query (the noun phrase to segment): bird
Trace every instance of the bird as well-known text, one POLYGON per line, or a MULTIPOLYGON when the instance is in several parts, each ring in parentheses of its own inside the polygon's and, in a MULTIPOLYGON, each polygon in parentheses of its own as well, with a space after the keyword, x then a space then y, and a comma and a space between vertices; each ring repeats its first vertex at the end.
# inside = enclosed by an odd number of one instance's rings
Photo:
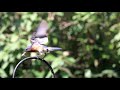
POLYGON ((46 45, 48 42, 48 36, 47 31, 49 28, 48 29, 48 25, 47 21, 43 20, 42 20, 37 29, 35 32, 33 32, 31 39, 30 37, 31 45, 27 46, 27 47, 24 51, 22 55, 23 56, 24 56, 26 52, 38 52, 39 54, 40 55, 46 54, 45 55, 47 54, 45 53, 50 53, 51 51, 62 50, 62 48, 56 47, 49 47, 46 45))

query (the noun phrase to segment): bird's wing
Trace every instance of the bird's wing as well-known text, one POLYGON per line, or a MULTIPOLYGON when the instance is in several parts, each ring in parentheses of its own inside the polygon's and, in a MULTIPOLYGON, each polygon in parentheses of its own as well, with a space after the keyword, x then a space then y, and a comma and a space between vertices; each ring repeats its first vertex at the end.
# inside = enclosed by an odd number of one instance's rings
POLYGON ((38 44, 46 44, 48 41, 47 33, 48 27, 48 23, 44 20, 42 20, 37 29, 36 32, 33 33, 31 40, 32 43, 36 42, 36 41, 40 43, 38 44))
POLYGON ((42 37, 47 36, 48 24, 45 20, 42 20, 40 24, 37 29, 35 37, 42 37))

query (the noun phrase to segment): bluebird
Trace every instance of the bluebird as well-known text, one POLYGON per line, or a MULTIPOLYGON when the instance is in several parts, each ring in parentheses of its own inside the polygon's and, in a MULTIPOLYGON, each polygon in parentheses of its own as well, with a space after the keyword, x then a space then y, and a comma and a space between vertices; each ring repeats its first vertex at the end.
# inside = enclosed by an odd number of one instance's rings
POLYGON ((48 28, 48 23, 44 20, 42 20, 37 29, 35 33, 34 31, 33 34, 30 40, 31 41, 31 45, 30 45, 26 48, 24 54, 23 52, 22 56, 27 52, 39 52, 40 56, 41 55, 51 52, 51 51, 62 50, 62 48, 56 47, 49 47, 45 45, 48 43, 48 36, 47 32, 48 28))

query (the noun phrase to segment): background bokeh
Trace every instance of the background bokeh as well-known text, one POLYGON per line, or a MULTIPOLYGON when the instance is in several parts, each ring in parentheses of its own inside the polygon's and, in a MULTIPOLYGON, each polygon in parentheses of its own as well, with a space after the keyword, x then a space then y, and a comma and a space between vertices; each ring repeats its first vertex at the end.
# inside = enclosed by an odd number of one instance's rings
MULTIPOLYGON (((42 19, 44 19, 48 22, 49 26, 49 41, 48 45, 51 46, 56 46, 60 47, 64 50, 62 51, 56 51, 48 54, 45 58, 45 60, 49 62, 58 78, 109 78, 113 77, 116 78, 120 77, 120 13, 118 12, 0 12, 0 78, 11 78, 12 76, 13 70, 17 63, 24 58, 21 55, 26 47, 30 44, 30 38, 33 32, 35 31, 39 24, 42 19)), ((20 66, 16 73, 16 77, 23 78, 51 78, 51 74, 52 75, 47 66, 39 61, 32 60, 24 62, 21 66, 20 64, 20 66)), ((35 54, 34 53, 32 54, 28 53, 30 56, 35 54)))

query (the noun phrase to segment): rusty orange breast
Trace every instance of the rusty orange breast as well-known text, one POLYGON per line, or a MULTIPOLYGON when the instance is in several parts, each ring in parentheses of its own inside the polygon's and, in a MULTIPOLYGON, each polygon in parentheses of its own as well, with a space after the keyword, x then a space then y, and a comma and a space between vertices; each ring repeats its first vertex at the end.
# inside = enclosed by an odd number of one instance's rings
POLYGON ((32 51, 36 52, 43 49, 42 46, 33 44, 31 48, 31 52, 32 51))

